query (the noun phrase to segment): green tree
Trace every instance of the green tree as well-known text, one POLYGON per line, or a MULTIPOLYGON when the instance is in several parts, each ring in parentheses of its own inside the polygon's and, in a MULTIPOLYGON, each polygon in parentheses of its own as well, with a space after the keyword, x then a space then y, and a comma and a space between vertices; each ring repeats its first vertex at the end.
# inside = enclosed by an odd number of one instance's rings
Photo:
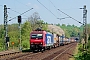
POLYGON ((62 27, 66 27, 66 25, 64 24, 62 24, 62 27))
POLYGON ((8 25, 8 35, 10 38, 10 47, 12 47, 12 42, 14 42, 14 46, 17 47, 18 47, 19 41, 19 31, 18 24, 10 24, 12 25, 8 25))
POLYGON ((57 24, 56 25, 56 26, 60 26, 60 23, 59 23, 57 24))
POLYGON ((26 21, 23 25, 22 30, 22 34, 21 32, 22 36, 22 41, 21 39, 22 43, 23 48, 29 48, 29 43, 30 37, 30 33, 32 30, 30 22, 26 21))

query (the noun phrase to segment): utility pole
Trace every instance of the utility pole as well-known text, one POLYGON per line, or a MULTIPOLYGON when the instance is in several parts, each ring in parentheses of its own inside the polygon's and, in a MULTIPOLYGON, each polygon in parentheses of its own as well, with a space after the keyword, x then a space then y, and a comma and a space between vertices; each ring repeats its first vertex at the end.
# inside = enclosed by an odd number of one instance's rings
POLYGON ((85 42, 85 48, 87 51, 87 41, 88 43, 87 36, 87 12, 86 5, 84 5, 83 10, 83 27, 84 27, 83 31, 83 35, 85 42))

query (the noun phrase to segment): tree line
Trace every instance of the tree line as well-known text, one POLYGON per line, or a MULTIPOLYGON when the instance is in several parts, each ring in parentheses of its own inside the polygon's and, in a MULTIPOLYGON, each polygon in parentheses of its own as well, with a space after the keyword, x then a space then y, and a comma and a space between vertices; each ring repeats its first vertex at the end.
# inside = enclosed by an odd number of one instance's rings
MULTIPOLYGON (((50 31, 46 28, 48 27, 48 23, 43 21, 42 19, 41 21, 39 14, 36 12, 32 14, 28 19, 29 20, 25 20, 27 21, 22 24, 21 25, 21 42, 22 48, 30 48, 29 39, 30 41, 30 32, 34 30, 39 27, 41 27, 43 30, 50 31)), ((16 50, 19 46, 20 41, 19 40, 19 24, 17 23, 15 24, 8 24, 8 35, 10 38, 10 47, 8 48, 12 49, 13 47, 13 45, 15 49, 16 47, 16 50), (14 45, 13 44, 12 46, 12 42, 14 42, 14 45)), ((69 38, 70 37, 75 37, 79 35, 79 33, 82 37, 83 33, 83 26, 78 27, 74 25, 67 25, 67 26, 64 24, 60 25, 59 23, 57 24, 55 24, 64 30, 65 34, 65 36, 69 38)), ((4 45, 5 47, 4 42, 5 44, 4 39, 4 27, 3 29, 4 25, 0 25, 0 51, 4 50, 4 45)), ((90 24, 88 24, 88 29, 87 27, 88 31, 89 37, 90 35, 90 24)), ((90 39, 90 37, 88 38, 90 39)))
MULTIPOLYGON (((61 26, 58 22, 58 24, 55 24, 60 27, 64 30, 66 37, 69 37, 67 38, 72 37, 77 37, 79 34, 81 38, 82 36, 83 38, 83 27, 85 26, 81 25, 82 26, 78 27, 74 25, 68 25, 62 24, 61 26)), ((90 40, 90 24, 87 24, 87 32, 90 40)))
MULTIPOLYGON (((25 20, 27 21, 22 24, 21 25, 21 42, 22 48, 30 48, 29 39, 30 41, 30 33, 33 29, 34 30, 39 27, 43 29, 43 30, 47 30, 47 23, 46 23, 42 20, 40 18, 37 12, 33 13, 28 19, 29 20, 25 20)), ((19 24, 17 23, 13 24, 8 24, 8 35, 10 38, 10 44, 9 49, 12 49, 14 46, 14 50, 15 48, 18 49, 19 47, 20 42, 19 39, 20 33, 19 28, 19 24), (14 42, 14 45, 12 45, 12 42, 14 42)), ((0 25, 0 49, 1 51, 5 49, 5 45, 4 34, 4 27, 3 29, 4 25, 0 25)))

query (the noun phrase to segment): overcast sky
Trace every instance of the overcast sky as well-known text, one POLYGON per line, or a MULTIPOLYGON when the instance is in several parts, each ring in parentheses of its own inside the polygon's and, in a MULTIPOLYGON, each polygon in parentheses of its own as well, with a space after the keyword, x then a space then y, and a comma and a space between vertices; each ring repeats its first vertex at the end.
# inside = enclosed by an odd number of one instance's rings
MULTIPOLYGON (((4 9, 3 11, 4 7, 2 6, 7 5, 7 8, 11 8, 9 9, 8 10, 8 20, 19 15, 19 14, 24 12, 32 8, 35 8, 26 13, 22 15, 22 18, 27 18, 35 12, 38 12, 40 16, 40 18, 46 22, 55 24, 59 23, 62 24, 66 24, 66 25, 68 24, 73 25, 73 24, 77 26, 78 26, 82 25, 80 24, 76 21, 70 18, 68 18, 60 20, 56 18, 61 18, 68 17, 64 14, 62 13, 57 9, 59 9, 65 13, 69 15, 77 20, 81 22, 83 22, 83 17, 82 19, 83 15, 83 10, 78 9, 81 8, 83 8, 84 5, 88 6, 86 7, 88 12, 87 13, 87 23, 90 23, 90 22, 89 18, 90 19, 89 15, 90 15, 89 13, 90 9, 90 0, 0 0, 0 24, 3 24, 4 22, 4 15, 3 17, 4 13, 4 9)), ((8 22, 8 24, 17 23, 17 18, 15 19, 11 20, 13 21, 8 22)), ((22 22, 24 22, 28 19, 22 19, 22 22)))

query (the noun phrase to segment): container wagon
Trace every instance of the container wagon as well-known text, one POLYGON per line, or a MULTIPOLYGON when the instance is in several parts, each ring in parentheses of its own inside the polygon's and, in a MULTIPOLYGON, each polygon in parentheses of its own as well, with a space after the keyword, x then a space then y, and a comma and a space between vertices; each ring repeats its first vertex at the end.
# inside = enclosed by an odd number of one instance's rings
POLYGON ((55 48, 59 46, 60 46, 60 36, 57 34, 53 34, 54 46, 53 44, 54 48, 55 48))
POLYGON ((60 35, 60 46, 64 46, 65 42, 65 39, 63 33, 61 37, 60 35))

